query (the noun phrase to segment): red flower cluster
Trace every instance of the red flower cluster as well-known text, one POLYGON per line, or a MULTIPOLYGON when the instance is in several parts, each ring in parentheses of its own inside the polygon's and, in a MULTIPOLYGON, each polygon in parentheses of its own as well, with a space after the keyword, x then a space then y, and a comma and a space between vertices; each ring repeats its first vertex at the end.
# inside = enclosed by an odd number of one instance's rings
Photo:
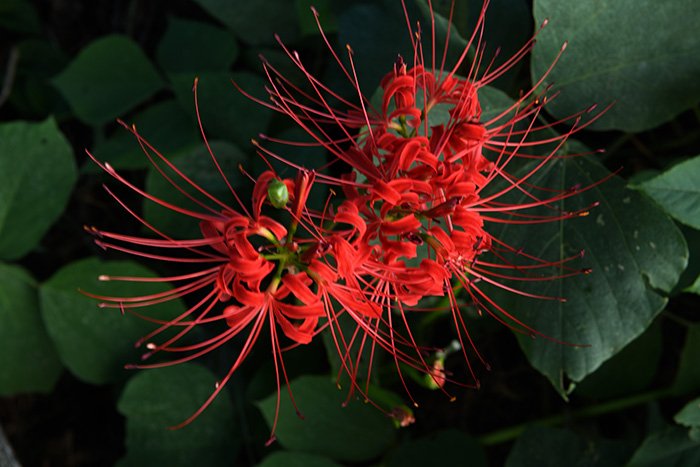
MULTIPOLYGON (((297 54, 280 43, 292 62, 308 80, 305 87, 292 82, 265 61, 270 102, 257 101, 289 117, 337 160, 332 173, 325 166, 306 168, 254 141, 262 159, 277 158, 297 171, 294 179, 282 179, 271 169, 257 177, 249 207, 230 188, 238 203, 236 211, 202 189, 130 128, 154 166, 174 170, 180 180, 165 177, 182 193, 181 183, 202 195, 201 211, 188 210, 155 198, 124 179, 109 164, 99 164, 112 176, 149 200, 199 221, 202 236, 187 240, 173 239, 128 210, 156 235, 156 239, 132 237, 90 228, 101 246, 160 260, 201 265, 201 270, 181 276, 158 279, 102 277, 106 280, 172 281, 183 284, 167 292, 141 297, 99 297, 104 305, 136 313, 139 308, 196 293, 202 296, 182 315, 170 321, 152 320, 161 325, 143 340, 149 350, 145 357, 161 352, 185 352, 178 360, 138 367, 167 365, 196 358, 247 332, 245 341, 229 371, 200 410, 182 424, 188 423, 212 401, 248 355, 266 327, 271 340, 279 395, 282 379, 288 380, 282 356, 289 347, 310 343, 323 329, 330 333, 352 388, 368 399, 368 388, 357 380, 371 381, 372 361, 367 374, 358 376, 361 360, 381 348, 391 356, 410 397, 401 369, 411 368, 427 374, 436 388, 452 380, 434 349, 418 343, 411 329, 412 314, 446 310, 428 304, 437 297, 447 304, 474 386, 479 384, 467 357, 470 349, 481 361, 460 309, 457 293, 461 288, 471 306, 518 331, 534 335, 538 333, 501 306, 484 291, 481 283, 528 296, 510 284, 514 281, 551 280, 585 272, 565 264, 577 257, 554 262, 538 258, 494 236, 494 223, 529 224, 555 221, 585 215, 588 211, 561 212, 555 203, 592 187, 572 187, 561 191, 535 185, 532 177, 560 155, 569 136, 595 120, 601 113, 582 121, 591 108, 559 121, 544 124, 540 114, 549 97, 539 88, 545 77, 495 117, 483 119, 479 91, 512 67, 531 50, 534 39, 501 65, 482 66, 485 5, 475 29, 458 61, 446 69, 445 54, 436 66, 436 21, 431 8, 431 64, 424 60, 420 30, 409 29, 414 55, 410 66, 400 56, 381 83, 381 106, 377 109, 360 91, 350 50, 348 68, 329 46, 338 66, 357 91, 357 102, 341 97, 308 72, 297 54), (212 322, 226 322, 225 332, 193 345, 177 344, 192 328, 212 322), (330 197, 321 211, 309 208, 309 196, 314 184, 327 184, 345 196, 330 197), (350 316, 355 328, 350 336, 340 328, 340 315, 350 316), (179 330, 156 344, 157 336, 167 329, 179 330), (552 132, 553 126, 567 126, 563 135, 552 132), (468 50, 476 50, 475 58, 467 63, 468 50), (526 202, 511 202, 513 193, 526 202), (532 210, 545 207, 551 215, 532 210), (340 109, 329 104, 340 101, 340 109)), ((214 167, 226 178, 210 149, 214 167)), ((564 298, 535 296, 540 299, 564 298)))

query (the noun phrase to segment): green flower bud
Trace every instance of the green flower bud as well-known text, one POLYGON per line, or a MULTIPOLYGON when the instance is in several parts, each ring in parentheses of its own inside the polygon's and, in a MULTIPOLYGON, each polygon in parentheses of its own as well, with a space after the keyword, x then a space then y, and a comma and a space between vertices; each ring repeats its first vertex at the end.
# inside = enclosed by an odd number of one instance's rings
POLYGON ((282 181, 275 179, 269 181, 267 195, 268 193, 268 198, 273 206, 277 208, 284 208, 289 200, 289 195, 287 187, 282 181))

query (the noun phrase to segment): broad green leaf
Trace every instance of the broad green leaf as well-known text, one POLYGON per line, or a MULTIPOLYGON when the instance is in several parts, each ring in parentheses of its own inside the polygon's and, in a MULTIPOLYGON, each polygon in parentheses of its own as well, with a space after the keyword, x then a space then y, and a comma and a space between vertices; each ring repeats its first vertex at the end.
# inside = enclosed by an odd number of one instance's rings
MULTIPOLYGON (((208 137, 227 140, 236 143, 243 149, 251 147, 250 140, 265 132, 273 115, 272 111, 253 101, 239 92, 231 82, 235 81, 246 92, 264 101, 268 99, 264 91, 265 81, 257 75, 247 72, 224 73, 220 72, 206 72, 199 75, 198 94, 201 118, 208 137)), ((178 73, 170 76, 176 98, 188 113, 195 116, 194 98, 192 90, 194 77, 193 73, 178 73)))
POLYGON ((691 428, 689 435, 694 441, 700 442, 700 397, 688 403, 680 412, 679 412, 674 416, 674 420, 679 424, 691 428))
POLYGON ((0 27, 13 31, 24 33, 41 33, 41 25, 34 6, 28 0, 0 0, 0 27))
POLYGON ((60 375, 62 368, 55 349, 45 329, 41 319, 36 284, 31 276, 21 267, 0 263, 0 328, 0 396, 7 396, 25 392, 50 392, 60 375))
POLYGON ((547 106, 548 111, 559 118, 575 113, 594 103, 605 105, 615 102, 614 107, 592 127, 598 129, 618 129, 635 132, 652 128, 671 119, 679 113, 700 101, 700 37, 697 33, 697 15, 689 13, 697 11, 696 0, 674 0, 659 2, 652 0, 618 0, 614 1, 582 0, 574 2, 564 2, 557 0, 535 0, 534 13, 536 25, 549 18, 549 23, 539 36, 532 55, 531 68, 533 82, 538 81, 554 60, 564 42, 568 40, 568 46, 553 70, 546 78, 545 84, 552 83, 561 94, 547 106))
POLYGON ((690 438, 687 430, 674 426, 651 434, 644 440, 642 444, 635 452, 631 459, 626 465, 626 467, 655 467, 662 466, 685 467, 695 467, 700 465, 700 442, 690 438))
MULTIPOLYGON (((552 297, 564 297, 567 301, 534 299, 503 291, 493 292, 500 305, 543 335, 569 343, 559 344, 547 339, 521 336, 520 343, 533 366, 548 377, 558 391, 563 394, 572 389, 567 381, 579 382, 644 331, 668 301, 663 295, 672 289, 688 261, 688 251, 683 237, 673 222, 652 202, 636 191, 627 189, 621 178, 613 177, 602 184, 578 195, 555 203, 554 207, 562 212, 574 212, 598 202, 588 216, 534 226, 504 224, 497 237, 517 249, 523 248, 528 254, 551 261, 574 256, 584 250, 583 258, 567 265, 571 268, 591 268, 593 272, 564 279, 509 284, 530 293, 552 297)), ((527 181, 536 185, 564 190, 574 186, 586 187, 608 176, 609 172, 590 157, 563 158, 543 168, 527 181)), ((507 202, 518 204, 530 199, 519 193, 507 202)), ((551 210, 541 210, 540 215, 551 215, 551 210)))
POLYGON ((274 35, 278 34, 284 41, 289 42, 298 37, 298 29, 295 6, 293 1, 285 0, 268 0, 263 4, 256 0, 238 0, 234 2, 227 0, 195 0, 198 4, 215 18, 234 32, 241 40, 253 45, 266 44, 271 44, 275 42, 274 35))
POLYGON ((688 328, 683 350, 681 354, 679 366, 672 387, 673 393, 677 395, 690 394, 700 390, 700 366, 697 362, 700 351, 700 324, 696 324, 688 328))
MULTIPOLYGON (((275 434, 280 444, 288 449, 326 456, 338 461, 353 462, 363 462, 378 457, 393 441, 395 433, 391 420, 371 405, 353 401, 343 408, 346 392, 337 388, 330 378, 317 376, 303 376, 291 382, 291 390, 304 419, 297 416, 285 388, 282 389, 278 423, 275 434)), ((275 409, 277 394, 273 394, 258 404, 270 427, 275 417, 275 409)))
POLYGON ((238 48, 235 38, 227 31, 203 22, 193 21, 171 17, 169 21, 168 28, 157 48, 157 62, 166 72, 192 72, 199 73, 205 71, 223 71, 228 69, 238 56, 238 48))
MULTIPOLYGON (((196 122, 183 110, 175 100, 168 100, 149 107, 134 117, 133 122, 140 134, 163 155, 170 157, 178 155, 202 144, 199 135, 196 122)), ((97 145, 92 152, 98 160, 109 162, 115 169, 137 169, 149 167, 150 163, 135 137, 128 131, 120 126, 112 136, 97 145)), ((89 161, 88 170, 93 171, 101 170, 97 165, 89 161)))
POLYGON ((0 125, 0 259, 16 259, 22 257, 36 246, 49 228, 62 213, 67 203, 76 179, 76 170, 71 148, 53 119, 49 118, 42 123, 13 122, 0 125))
POLYGON ((160 89, 163 83, 156 70, 139 46, 129 38, 118 35, 111 35, 96 40, 83 49, 67 68, 53 79, 53 83, 69 103, 78 118, 88 125, 100 125, 110 121, 130 110, 160 89))
MULTIPOLYGON (((40 287, 41 310, 46 327, 56 346, 60 357, 65 366, 80 379, 95 384, 101 384, 116 381, 125 377, 128 373, 124 368, 125 364, 141 362, 139 356, 144 351, 134 348, 135 342, 157 326, 127 313, 123 316, 118 308, 98 308, 96 300, 81 294, 79 289, 92 294, 119 297, 140 296, 164 291, 170 288, 163 284, 97 280, 100 275, 155 277, 153 273, 144 267, 129 261, 119 261, 101 262, 94 257, 67 264, 40 287)), ((180 300, 173 301, 139 310, 142 314, 159 319, 172 319, 186 310, 180 300)))
POLYGON ((236 457, 239 443, 235 431, 234 411, 227 393, 221 392, 208 408, 190 424, 180 429, 173 430, 168 428, 182 422, 193 414, 199 408, 215 389, 216 377, 208 370, 196 364, 186 363, 168 367, 141 371, 129 380, 118 403, 118 410, 127 418, 126 429, 126 440, 127 456, 120 461, 119 466, 151 465, 186 466, 200 465, 205 466, 231 466, 236 457))
POLYGON ((485 467, 487 463, 483 449, 476 440, 457 430, 436 431, 427 436, 403 443, 393 454, 388 464, 389 467, 423 467, 431 465, 442 466, 450 466, 467 465, 471 467, 485 467))
MULTIPOLYGON (((226 183, 216 168, 209 153, 205 147, 201 146, 186 154, 169 159, 182 173, 208 193, 233 209, 240 209, 226 183)), ((178 238, 202 238, 198 220, 188 217, 150 201, 144 201, 144 213, 146 220, 160 230, 178 238)), ((236 147, 226 142, 211 141, 210 146, 221 168, 232 188, 238 192, 246 184, 238 166, 248 158, 236 147)), ((202 212, 207 212, 204 208, 189 199, 152 167, 149 171, 146 181, 146 191, 154 196, 177 206, 202 212)), ((223 209, 190 185, 162 162, 158 161, 162 170, 185 191, 198 200, 218 212, 223 209)))
POLYGON ((601 399, 605 398, 620 397, 642 391, 650 385, 656 373, 660 359, 663 342, 660 325, 656 321, 642 334, 610 359, 605 362, 595 371, 584 379, 576 388, 576 394, 591 398, 601 399))
POLYGON ((337 467, 340 465, 325 457, 310 454, 306 453, 286 451, 279 451, 271 454, 264 458, 258 467, 337 467))
POLYGON ((629 456, 629 450, 625 443, 599 439, 585 439, 572 432, 566 430, 535 426, 531 426, 517 440, 506 461, 506 467, 524 467, 528 466, 549 467, 619 467, 629 456))
POLYGON ((677 220, 696 229, 700 229, 700 155, 677 165, 655 177, 642 183, 639 188, 657 202, 669 214, 677 220))

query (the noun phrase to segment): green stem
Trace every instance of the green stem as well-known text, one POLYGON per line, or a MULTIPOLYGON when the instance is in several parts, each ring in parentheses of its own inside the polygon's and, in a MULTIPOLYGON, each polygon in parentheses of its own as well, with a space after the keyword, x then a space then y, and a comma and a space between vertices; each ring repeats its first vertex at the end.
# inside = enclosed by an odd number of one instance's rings
POLYGON ((611 159, 619 150, 621 148, 630 140, 631 134, 629 133, 624 133, 607 147, 604 154, 602 155, 602 159, 605 160, 611 159))
POLYGON ((272 232, 265 228, 260 228, 257 233, 264 238, 271 242, 275 247, 280 248, 281 246, 279 242, 272 232))
POLYGON ((267 260, 276 260, 287 259, 289 255, 288 253, 273 253, 269 254, 261 254, 262 257, 267 260))
POLYGON ((292 241, 293 243, 294 236, 298 227, 298 222, 295 218, 291 223, 286 239, 286 245, 291 245, 292 241))
POLYGON ((272 295, 277 291, 277 290, 281 281, 281 277, 284 270, 286 266, 286 262, 283 258, 279 264, 274 276, 271 281, 266 291, 272 295))
POLYGON ((574 419, 589 418, 626 409, 631 407, 649 402, 661 398, 669 396, 671 392, 670 388, 650 391, 632 396, 592 405, 576 410, 534 420, 495 431, 479 437, 481 444, 489 446, 501 444, 512 440, 518 437, 528 426, 535 425, 553 426, 562 424, 574 419))
POLYGON ((696 324, 691 321, 681 317, 677 315, 670 311, 666 310, 666 312, 662 314, 662 317, 667 318, 676 323, 688 328, 692 327, 696 324))

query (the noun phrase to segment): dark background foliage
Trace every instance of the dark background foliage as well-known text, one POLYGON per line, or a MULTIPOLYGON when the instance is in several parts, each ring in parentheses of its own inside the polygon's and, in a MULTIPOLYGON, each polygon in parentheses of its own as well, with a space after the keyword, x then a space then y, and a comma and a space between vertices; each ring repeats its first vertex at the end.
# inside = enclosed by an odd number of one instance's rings
MULTIPOLYGON (((299 420, 284 397, 275 445, 264 447, 274 410, 274 373, 265 341, 210 409, 192 425, 175 432, 163 428, 187 418, 203 401, 236 355, 237 341, 194 363, 140 372, 123 370, 123 365, 140 358, 132 343, 151 329, 147 323, 99 308, 76 288, 119 295, 144 292, 130 284, 117 289, 95 280, 99 274, 169 273, 163 266, 102 251, 83 230, 84 225, 140 235, 143 229, 100 188, 110 179, 85 157, 85 149, 123 171, 138 185, 159 196, 181 203, 151 168, 130 134, 115 122, 118 117, 136 126, 153 144, 208 190, 225 197, 221 184, 202 161, 191 90, 194 77, 199 76, 201 117, 220 161, 242 192, 249 188, 237 165, 261 169, 248 140, 261 132, 293 138, 301 137, 289 123, 240 95, 230 83, 231 77, 256 96, 265 96, 260 53, 294 79, 294 69, 274 41, 274 32, 301 54, 310 70, 341 91, 352 92, 330 59, 308 7, 314 3, 336 51, 351 43, 364 93, 370 97, 399 52, 410 58, 400 1, 218 0, 124 1, 0 0, 0 415, 0 424, 23 465, 338 465, 415 465, 536 466, 700 465, 700 369, 700 299, 700 42, 695 1, 616 1, 492 0, 486 24, 487 55, 511 56, 546 18, 550 19, 532 54, 481 96, 485 111, 516 96, 540 77, 566 39, 567 51, 547 79, 562 93, 547 108, 550 121, 594 104, 616 104, 594 127, 576 135, 570 151, 607 150, 590 157, 561 162, 541 175, 543 183, 589 184, 616 170, 619 176, 576 200, 581 206, 601 202, 587 218, 541 230, 506 229, 500 235, 555 258, 566 249, 586 249, 585 265, 594 273, 561 283, 568 304, 554 306, 501 295, 498 300, 545 334, 591 347, 563 346, 545 339, 520 338, 494 321, 466 314, 470 329, 491 370, 479 365, 480 390, 458 390, 455 403, 417 377, 410 387, 420 406, 412 408, 417 423, 398 429, 379 412, 357 401, 342 408, 345 395, 332 383, 338 366, 321 340, 287 355, 292 385, 306 420, 299 420)), ((122 189, 118 194, 154 224, 174 234, 187 235, 193 227, 122 189)), ((407 403, 389 362, 377 363, 383 391, 376 397, 400 405, 407 403)), ((418 324, 424 338, 448 346, 453 337, 449 319, 441 316, 418 324)), ((472 29, 479 6, 478 1, 456 0, 454 26, 463 37, 472 29)), ((327 156, 319 151, 300 151, 296 159, 314 165, 327 156)), ((155 312, 174 317, 186 304, 174 302, 155 312)), ((456 34, 449 43, 457 51, 464 40, 456 34)), ((446 361, 455 370, 464 364, 457 358, 446 361)), ((444 14, 449 1, 434 5, 444 14)), ((420 9, 408 1, 417 19, 420 9)))

